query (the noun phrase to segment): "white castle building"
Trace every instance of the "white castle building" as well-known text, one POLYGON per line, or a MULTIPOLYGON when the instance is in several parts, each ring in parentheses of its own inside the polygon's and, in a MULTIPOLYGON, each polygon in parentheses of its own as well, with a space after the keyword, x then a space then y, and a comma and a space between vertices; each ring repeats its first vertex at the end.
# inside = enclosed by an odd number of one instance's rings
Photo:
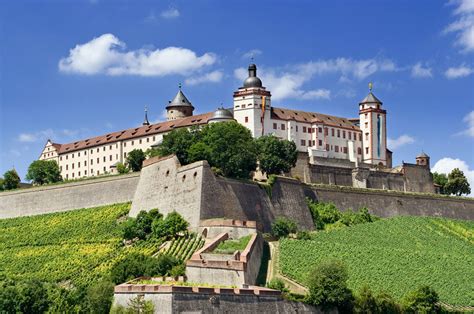
POLYGON ((251 64, 248 69, 248 77, 233 95, 233 109, 220 108, 213 112, 193 116, 194 107, 182 92, 181 86, 175 98, 167 104, 167 121, 150 125, 145 111, 145 120, 142 126, 65 144, 61 144, 48 140, 39 159, 58 161, 63 179, 74 179, 101 175, 115 172, 117 163, 124 163, 129 152, 135 149, 145 150, 160 142, 165 134, 178 128, 203 125, 208 123, 235 120, 249 129, 254 137, 271 134, 283 139, 294 141, 299 152, 307 153, 310 159, 318 158, 337 159, 377 166, 391 167, 391 152, 387 150, 386 113, 380 100, 371 92, 358 104, 359 118, 344 118, 313 112, 309 112, 272 107, 271 93, 262 85, 262 81, 257 77, 257 68, 255 64, 251 64))

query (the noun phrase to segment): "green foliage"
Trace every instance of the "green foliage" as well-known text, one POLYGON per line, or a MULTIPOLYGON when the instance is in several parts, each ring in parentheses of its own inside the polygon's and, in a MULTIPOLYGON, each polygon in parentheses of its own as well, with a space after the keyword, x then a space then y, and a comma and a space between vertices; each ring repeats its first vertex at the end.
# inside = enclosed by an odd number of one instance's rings
POLYGON ((185 264, 178 264, 180 265, 173 266, 169 274, 173 277, 184 276, 185 274, 186 267, 185 264))
POLYGON ((251 235, 249 235, 233 240, 227 240, 222 242, 214 249, 213 253, 222 254, 232 254, 237 250, 242 252, 246 247, 251 239, 251 235))
POLYGON ((410 313, 438 313, 439 309, 437 302, 439 301, 439 297, 437 293, 433 289, 428 286, 422 286, 417 289, 406 295, 403 300, 403 308, 405 312, 410 313))
POLYGON ((280 174, 291 171, 289 170, 296 165, 297 157, 297 152, 295 143, 293 141, 283 140, 271 135, 260 136, 256 141, 260 170, 268 175, 275 174, 280 174))
POLYGON ((332 203, 316 202, 310 199, 307 199, 307 203, 311 213, 313 220, 316 229, 321 230, 325 229, 328 230, 340 229, 346 226, 351 226, 357 224, 376 221, 378 218, 375 216, 370 214, 367 208, 361 208, 357 213, 350 210, 342 212, 332 203))
POLYGON ((291 233, 296 233, 297 231, 297 227, 296 222, 288 218, 284 217, 277 217, 271 226, 271 231, 272 235, 278 238, 282 237, 286 237, 291 233))
POLYGON ((299 240, 310 240, 311 238, 311 236, 309 232, 307 231, 298 231, 296 235, 296 238, 299 240))
POLYGON ((98 313, 96 314, 105 313, 109 313, 112 304, 114 292, 114 285, 111 281, 101 280, 88 287, 86 293, 85 299, 85 303, 87 307, 89 313, 98 313))
POLYGON ((32 162, 29 167, 27 172, 26 179, 31 181, 35 184, 41 185, 45 184, 49 184, 57 182, 62 181, 62 176, 61 178, 59 166, 56 161, 52 160, 37 160, 32 162))
POLYGON ((145 300, 143 295, 139 295, 135 298, 131 299, 128 305, 128 307, 118 306, 114 306, 111 311, 110 313, 113 314, 153 314, 154 312, 154 306, 152 302, 150 301, 145 300))
POLYGON ((456 168, 452 170, 452 171, 448 176, 448 181, 445 185, 445 187, 446 193, 450 195, 453 194, 457 196, 462 196, 460 195, 466 194, 466 195, 471 193, 470 185, 467 179, 464 174, 459 168, 456 168))
POLYGON ((387 314, 397 314, 402 312, 401 308, 391 296, 386 293, 379 293, 378 295, 374 295, 373 293, 367 285, 363 285, 355 299, 354 306, 354 312, 357 313, 387 314))
POLYGON ((152 227, 152 231, 154 236, 158 238, 165 238, 169 239, 180 233, 187 233, 188 222, 180 215, 176 212, 172 212, 167 215, 165 219, 157 219, 153 220, 152 227))
POLYGON ((347 269, 343 263, 337 260, 325 260, 319 264, 310 272, 308 280, 308 287, 309 293, 307 299, 309 303, 327 308, 337 307, 341 309, 346 309, 351 307, 353 296, 347 285, 348 275, 347 269))
POLYGON ((283 280, 279 278, 273 278, 268 282, 267 287, 271 289, 278 290, 285 293, 289 292, 289 290, 286 286, 283 280))
POLYGON ((20 184, 20 179, 15 169, 11 169, 11 170, 6 171, 3 176, 3 180, 2 189, 6 190, 10 190, 19 188, 20 184))
POLYGON ((141 170, 143 161, 146 159, 145 153, 140 149, 134 149, 127 154, 126 162, 129 169, 134 172, 139 171, 141 170))
POLYGON ((0 282, 0 313, 44 313, 48 308, 50 303, 48 299, 47 290, 45 284, 37 280, 31 280, 17 281, 8 280, 0 282))
POLYGON ((122 259, 117 261, 111 268, 111 280, 117 284, 122 283, 141 276, 162 276, 169 275, 172 268, 180 263, 175 257, 162 254, 155 258, 141 253, 132 253, 127 255, 122 259))
POLYGON ((433 179, 434 183, 440 185, 440 193, 443 194, 449 195, 446 190, 446 185, 448 181, 448 179, 447 174, 434 172, 433 175, 433 179))
POLYGON ((198 142, 200 135, 200 133, 197 128, 180 128, 172 131, 167 134, 165 134, 161 143, 157 148, 147 150, 147 155, 150 157, 158 156, 162 156, 162 157, 175 154, 182 165, 187 164, 193 162, 189 160, 188 153, 189 149, 192 145, 194 143, 198 142))
POLYGON ((4 189, 4 179, 0 177, 0 191, 3 191, 4 189))
POLYGON ((441 301, 455 305, 473 305, 470 289, 472 275, 474 232, 474 221, 469 221, 422 217, 394 217, 338 230, 319 232, 312 234, 312 240, 281 239, 279 249, 279 264, 283 274, 307 287, 309 271, 321 261, 328 258, 343 260, 348 267, 349 273, 348 285, 351 290, 358 291, 367 283, 375 294, 385 290, 397 300, 400 300, 407 292, 420 285, 428 285, 438 291, 441 301))
POLYGON ((165 252, 165 254, 176 257, 180 261, 184 262, 190 258, 195 251, 199 249, 203 246, 205 241, 202 237, 192 233, 193 234, 188 234, 184 236, 179 237, 175 237, 172 241, 169 247, 165 252))
POLYGON ((118 164, 117 162, 116 169, 117 167, 117 172, 120 174, 125 174, 129 172, 130 170, 126 165, 120 162, 118 164))

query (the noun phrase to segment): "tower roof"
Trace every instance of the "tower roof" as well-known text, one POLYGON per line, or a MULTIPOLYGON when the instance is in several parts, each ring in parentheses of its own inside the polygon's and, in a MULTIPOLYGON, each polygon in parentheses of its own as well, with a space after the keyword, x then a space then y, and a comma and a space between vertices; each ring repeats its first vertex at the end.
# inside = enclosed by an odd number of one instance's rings
POLYGON ((173 107, 189 107, 194 108, 191 103, 184 94, 181 89, 181 87, 180 87, 178 92, 172 101, 171 100, 166 108, 173 107))
POLYGON ((429 156, 423 151, 417 156, 415 157, 417 158, 429 158, 429 156))
POLYGON ((230 120, 234 119, 233 115, 231 111, 221 107, 216 110, 213 115, 209 120, 209 121, 214 120, 230 120))
POLYGON ((248 72, 249 74, 247 78, 245 80, 243 86, 245 88, 258 87, 262 87, 262 81, 257 76, 257 68, 255 64, 250 64, 248 68, 248 72))
POLYGON ((148 119, 147 112, 147 110, 148 112, 147 107, 145 107, 145 113, 144 122, 142 124, 143 126, 148 125, 150 125, 150 123, 148 119))
POLYGON ((369 94, 358 104, 375 103, 382 104, 382 103, 370 90, 369 94))

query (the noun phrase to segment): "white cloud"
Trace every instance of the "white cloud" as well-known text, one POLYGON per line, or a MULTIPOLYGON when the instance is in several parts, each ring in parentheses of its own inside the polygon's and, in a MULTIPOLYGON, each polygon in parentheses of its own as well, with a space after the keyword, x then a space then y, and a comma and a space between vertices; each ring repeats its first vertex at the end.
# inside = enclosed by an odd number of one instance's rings
POLYGON ((471 187, 474 187, 474 170, 471 170, 469 166, 465 161, 458 159, 454 159, 449 157, 445 157, 436 162, 436 164, 432 167, 431 171, 434 172, 448 174, 455 168, 459 168, 464 174, 468 180, 471 187))
POLYGON ((388 138, 387 140, 387 144, 390 150, 395 150, 400 147, 405 145, 414 143, 415 141, 415 139, 414 138, 410 136, 405 134, 406 135, 402 135, 395 139, 388 138))
POLYGON ((176 18, 180 16, 180 12, 175 8, 168 8, 170 9, 161 12, 160 16, 163 18, 167 19, 171 19, 176 18))
POLYGON ((185 83, 189 85, 196 85, 198 84, 211 82, 212 83, 216 83, 221 81, 223 77, 223 72, 219 70, 217 70, 212 72, 206 73, 202 75, 189 78, 185 80, 185 83))
POLYGON ((422 67, 424 66, 420 63, 422 62, 419 62, 413 66, 411 72, 411 76, 417 78, 425 78, 432 77, 432 69, 429 67, 422 67))
MULTIPOLYGON (((301 87, 315 76, 319 76, 327 74, 340 74, 342 79, 345 81, 353 79, 363 79, 379 71, 396 71, 397 67, 390 59, 378 60, 374 59, 356 60, 344 58, 338 58, 336 59, 322 60, 289 66, 282 68, 267 68, 259 69, 259 74, 264 84, 271 90, 273 100, 279 100, 288 98, 303 99, 329 99, 332 93, 327 89, 305 90, 301 87)), ((234 71, 234 76, 240 80, 244 80, 247 76, 247 70, 243 68, 239 68, 234 71)))
POLYGON ((448 79, 454 79, 468 76, 474 73, 474 69, 469 67, 465 65, 462 65, 458 67, 451 67, 446 70, 445 75, 448 79))
POLYGON ((26 133, 20 133, 17 138, 18 141, 24 143, 43 142, 49 139, 53 140, 68 139, 77 136, 82 132, 86 132, 86 130, 74 130, 66 129, 60 130, 46 129, 38 131, 26 133))
POLYGON ((197 56, 196 53, 188 49, 179 47, 168 47, 161 49, 152 50, 143 48, 138 50, 125 51, 125 44, 112 34, 104 34, 84 44, 80 44, 70 50, 69 56, 61 59, 59 62, 59 71, 66 73, 73 73, 89 75, 99 74, 116 75, 164 76, 173 74, 188 75, 205 67, 214 64, 217 58, 213 53, 206 53, 201 56, 197 56))
POLYGON ((467 125, 467 129, 466 129, 458 134, 462 135, 466 135, 470 137, 474 137, 474 111, 472 111, 466 115, 463 119, 463 123, 464 121, 467 125))
POLYGON ((461 52, 474 52, 474 0, 451 0, 449 4, 457 6, 453 13, 457 19, 452 23, 445 28, 443 32, 445 33, 456 33, 456 38, 455 45, 462 47, 461 52))
POLYGON ((257 56, 262 54, 262 51, 258 49, 253 49, 243 54, 242 57, 244 59, 249 59, 257 56))

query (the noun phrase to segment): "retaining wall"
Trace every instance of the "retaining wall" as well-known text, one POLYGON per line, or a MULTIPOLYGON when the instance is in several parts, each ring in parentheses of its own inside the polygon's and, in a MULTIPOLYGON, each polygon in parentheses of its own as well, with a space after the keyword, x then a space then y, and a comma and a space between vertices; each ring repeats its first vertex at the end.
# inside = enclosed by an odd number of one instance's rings
POLYGON ((81 181, 73 183, 69 183, 40 187, 27 188, 9 192, 0 192, 0 219, 43 214, 82 208, 86 208, 118 203, 128 202, 132 201, 134 196, 140 173, 134 173, 132 174, 108 177, 81 181))

